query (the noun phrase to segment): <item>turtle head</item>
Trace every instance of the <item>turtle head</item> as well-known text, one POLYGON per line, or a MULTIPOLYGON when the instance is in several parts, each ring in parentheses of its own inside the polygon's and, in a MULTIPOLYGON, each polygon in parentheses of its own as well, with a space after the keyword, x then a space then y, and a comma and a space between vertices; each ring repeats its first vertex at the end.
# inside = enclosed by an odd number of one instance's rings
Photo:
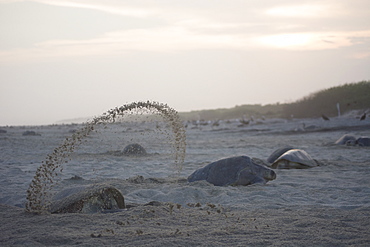
POLYGON ((265 176, 263 177, 267 180, 272 180, 276 179, 276 174, 274 170, 269 169, 265 171, 265 176))
POLYGON ((264 179, 268 181, 276 179, 276 175, 275 171, 271 169, 264 165, 259 164, 255 164, 255 165, 254 169, 256 174, 260 174, 260 176, 264 179))
POLYGON ((246 167, 248 168, 243 169, 239 172, 237 181, 231 185, 248 185, 257 183, 261 183, 264 184, 271 180, 273 180, 276 178, 276 174, 273 170, 263 166, 254 164, 257 166, 252 168, 250 167, 246 167))

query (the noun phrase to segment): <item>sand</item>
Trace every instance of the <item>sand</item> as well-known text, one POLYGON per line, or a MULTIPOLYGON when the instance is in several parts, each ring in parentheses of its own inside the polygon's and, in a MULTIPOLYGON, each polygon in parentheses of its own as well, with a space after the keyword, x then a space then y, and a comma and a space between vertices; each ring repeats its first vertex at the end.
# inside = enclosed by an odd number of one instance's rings
POLYGON ((221 122, 219 126, 187 124, 187 154, 181 171, 175 170, 169 148, 150 124, 134 125, 117 124, 88 138, 75 153, 60 175, 61 180, 55 190, 94 183, 106 183, 119 189, 125 197, 126 204, 135 206, 118 212, 91 214, 34 214, 24 211, 26 191, 37 168, 49 153, 76 129, 82 127, 78 125, 62 125, 23 127, 1 127, 8 132, 0 134, 0 182, 1 246, 97 246, 101 245, 116 246, 334 246, 368 246, 370 239, 370 168, 370 147, 337 146, 333 143, 344 134, 352 134, 356 136, 370 136, 370 120, 361 121, 352 116, 344 116, 326 121, 321 119, 287 120, 279 119, 257 120, 247 126, 238 127, 239 121, 221 122), (195 170, 217 159, 239 155, 246 155, 264 160, 276 149, 288 144, 303 149, 322 164, 318 167, 301 170, 276 170, 277 178, 264 185, 229 187, 219 187, 203 182, 187 183, 185 178, 195 170), (111 155, 109 151, 121 150, 129 142, 141 143, 151 155, 144 157, 129 158, 111 155), (41 135, 22 136, 25 130, 32 130, 41 135), (152 201, 157 201, 152 205, 144 205, 152 201), (82 179, 70 179, 77 175, 82 179))
POLYGON ((144 206, 133 208, 123 212, 107 214, 74 214, 32 215, 25 213, 22 209, 1 205, 1 246, 67 246, 71 245, 88 246, 227 246, 359 246, 367 246, 369 242, 370 215, 368 207, 360 208, 353 210, 335 209, 330 207, 298 207, 275 209, 228 210, 218 206, 211 208, 207 206, 200 208, 176 208, 171 210, 169 205, 157 206, 144 206))

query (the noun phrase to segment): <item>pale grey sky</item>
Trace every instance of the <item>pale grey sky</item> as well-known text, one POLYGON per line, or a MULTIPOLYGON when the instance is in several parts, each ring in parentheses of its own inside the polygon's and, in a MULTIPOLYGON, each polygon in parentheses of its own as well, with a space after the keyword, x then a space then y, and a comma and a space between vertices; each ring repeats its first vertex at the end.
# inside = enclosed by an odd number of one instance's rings
POLYGON ((52 124, 59 120, 100 115, 111 108, 135 101, 157 101, 165 103, 179 111, 224 108, 245 104, 262 104, 291 102, 318 90, 347 83, 370 79, 370 0, 322 0, 318 1, 268 0, 131 0, 36 0, 30 1, 0 0, 0 125, 23 125, 52 124))

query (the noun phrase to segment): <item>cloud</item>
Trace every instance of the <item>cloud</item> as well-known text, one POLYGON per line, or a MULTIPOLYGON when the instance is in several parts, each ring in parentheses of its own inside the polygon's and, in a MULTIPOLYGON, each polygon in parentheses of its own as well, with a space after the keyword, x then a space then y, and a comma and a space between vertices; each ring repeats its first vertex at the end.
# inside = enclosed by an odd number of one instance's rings
POLYGON ((15 49, 11 51, 4 51, 0 52, 0 61, 11 61, 32 59, 36 58, 40 59, 54 57, 83 56, 108 55, 121 54, 125 52, 134 51, 169 52, 175 52, 200 49, 239 49, 248 42, 237 36, 228 34, 212 34, 198 33, 180 26, 170 26, 170 27, 147 29, 138 29, 124 30, 113 32, 109 32, 97 38, 85 40, 51 40, 39 43, 30 49, 15 49))
POLYGON ((21 2, 21 0, 0 0, 0 4, 5 4, 17 2, 21 2))
POLYGON ((117 15, 127 16, 140 18, 144 18, 154 14, 156 12, 155 9, 144 7, 134 7, 124 3, 115 1, 98 1, 94 0, 88 1, 64 0, 55 0, 51 1, 47 0, 34 0, 34 2, 42 3, 44 4, 57 6, 77 8, 82 8, 95 10, 117 15))
POLYGON ((263 46, 274 48, 278 48, 292 50, 316 50, 337 49, 342 47, 346 47, 355 45, 359 43, 356 38, 370 37, 370 30, 363 31, 339 32, 319 32, 297 33, 286 33, 274 35, 270 35, 259 37, 255 41, 263 46))
POLYGON ((352 55, 352 58, 359 59, 365 59, 370 58, 370 51, 366 51, 362 52, 357 52, 352 55))
MULTIPOLYGON (((132 51, 171 52, 180 52, 201 49, 231 49, 243 51, 265 49, 304 50, 315 50, 336 49, 357 45, 361 37, 370 38, 370 31, 366 29, 361 31, 338 31, 338 27, 332 28, 328 26, 327 31, 311 31, 319 29, 312 27, 308 29, 305 22, 286 23, 266 21, 266 18, 259 19, 254 16, 238 15, 233 19, 227 10, 223 15, 223 10, 212 5, 208 12, 203 5, 200 9, 190 5, 183 9, 179 4, 165 5, 166 1, 160 1, 161 10, 154 3, 143 1, 131 2, 110 0, 104 1, 92 0, 88 1, 66 0, 35 0, 34 2, 58 6, 91 9, 117 15, 121 15, 143 19, 143 23, 149 23, 154 20, 161 20, 160 25, 137 28, 130 28, 102 33, 97 33, 96 37, 83 40, 75 39, 52 39, 32 44, 30 48, 7 50, 0 51, 0 63, 63 57, 109 55, 116 55, 132 51)), ((326 5, 312 4, 307 4, 295 6, 279 6, 267 9, 263 5, 247 13, 257 12, 279 17, 304 17, 309 18, 327 16, 334 13, 339 13, 340 5, 332 8, 327 1, 326 5)))
POLYGON ((181 26, 172 26, 161 28, 124 30, 107 33, 97 38, 85 40, 52 40, 39 43, 30 49, 18 49, 0 52, 0 61, 6 62, 15 61, 34 61, 38 59, 65 57, 106 55, 117 55, 133 51, 168 52, 182 52, 190 50, 205 49, 223 49, 228 50, 233 49, 242 51, 264 49, 305 50, 318 50, 337 49, 352 46, 363 43, 362 38, 366 37, 370 38, 370 30, 364 31, 340 32, 318 32, 296 33, 284 33, 273 35, 265 35, 238 33, 227 33, 197 32, 189 28, 185 28, 181 26))
POLYGON ((283 6, 274 7, 269 9, 265 12, 268 15, 280 17, 287 17, 304 18, 308 18, 327 17, 338 13, 338 3, 334 6, 325 5, 321 4, 305 4, 305 5, 283 6))

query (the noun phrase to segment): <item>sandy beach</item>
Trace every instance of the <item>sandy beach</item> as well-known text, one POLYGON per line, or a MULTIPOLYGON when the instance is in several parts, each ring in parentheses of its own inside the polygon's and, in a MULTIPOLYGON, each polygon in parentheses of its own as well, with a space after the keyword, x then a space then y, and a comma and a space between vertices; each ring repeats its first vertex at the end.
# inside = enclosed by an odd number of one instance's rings
POLYGON ((1 240, 2 246, 67 246, 71 245, 90 246, 232 246, 367 246, 369 242, 369 208, 365 207, 349 210, 321 206, 297 207, 274 209, 228 210, 221 207, 211 208, 207 206, 200 208, 183 208, 170 210, 169 205, 157 206, 142 206, 122 212, 109 214, 75 214, 31 215, 26 213, 21 209, 1 205, 1 212, 2 224, 1 228, 2 234, 1 240))
POLYGON ((367 246, 370 241, 370 179, 370 162, 369 147, 334 145, 335 141, 345 134, 357 136, 370 136, 370 120, 361 121, 352 114, 325 121, 321 119, 257 119, 248 125, 240 126, 239 120, 221 121, 219 125, 188 123, 186 130, 187 151, 184 163, 181 170, 174 166, 166 135, 158 130, 158 123, 145 123, 137 124, 118 123, 102 129, 87 138, 75 152, 61 174, 54 192, 76 186, 103 183, 113 186, 121 192, 129 208, 107 213, 85 214, 78 213, 64 214, 35 214, 25 212, 26 192, 36 170, 45 158, 81 125, 61 125, 18 127, 1 127, 6 132, 0 134, 0 182, 1 246, 103 246, 327 246, 367 246), (203 181, 189 183, 185 180, 193 171, 219 159, 240 155, 245 155, 265 161, 273 151, 287 145, 302 149, 320 162, 320 166, 308 169, 276 169, 276 179, 264 184, 257 184, 246 186, 215 186, 203 181), (149 155, 142 157, 123 157, 112 154, 132 142, 143 144, 149 155), (36 135, 22 135, 26 131, 34 131, 36 135))

